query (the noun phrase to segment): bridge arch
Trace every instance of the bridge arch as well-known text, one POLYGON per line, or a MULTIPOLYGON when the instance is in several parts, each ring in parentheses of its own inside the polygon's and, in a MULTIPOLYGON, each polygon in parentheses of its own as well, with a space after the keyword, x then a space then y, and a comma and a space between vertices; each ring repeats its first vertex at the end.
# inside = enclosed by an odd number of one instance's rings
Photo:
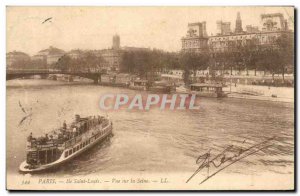
POLYGON ((54 74, 62 74, 66 75, 77 76, 93 80, 95 84, 96 82, 97 84, 100 80, 101 82, 101 74, 102 76, 103 72, 81 72, 63 71, 59 71, 33 70, 8 70, 6 76, 6 80, 11 80, 24 77, 36 75, 41 75, 41 76, 45 75, 54 74))

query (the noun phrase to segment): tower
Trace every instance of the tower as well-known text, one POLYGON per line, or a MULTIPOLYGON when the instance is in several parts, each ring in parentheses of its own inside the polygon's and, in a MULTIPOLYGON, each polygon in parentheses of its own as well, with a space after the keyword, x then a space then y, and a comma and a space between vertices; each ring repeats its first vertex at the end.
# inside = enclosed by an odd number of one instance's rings
POLYGON ((235 29, 235 33, 242 33, 243 31, 242 26, 242 22, 240 14, 240 12, 237 13, 236 24, 235 29))
POLYGON ((222 35, 223 31, 222 33, 222 21, 218 20, 220 21, 215 22, 217 23, 217 35, 222 35))
POLYGON ((217 35, 227 35, 231 34, 231 23, 229 22, 224 22, 221 20, 219 20, 216 22, 217 26, 217 35))
POLYGON ((279 31, 286 30, 285 20, 282 13, 274 13, 272 14, 263 14, 261 15, 262 25, 262 31, 279 31))
POLYGON ((119 34, 118 36, 117 34, 113 36, 113 42, 112 49, 118 50, 119 48, 120 50, 120 39, 119 34))
POLYGON ((206 23, 204 20, 203 22, 191 23, 188 24, 188 28, 187 35, 189 37, 199 37, 204 38, 202 37, 207 37, 206 27, 206 23))

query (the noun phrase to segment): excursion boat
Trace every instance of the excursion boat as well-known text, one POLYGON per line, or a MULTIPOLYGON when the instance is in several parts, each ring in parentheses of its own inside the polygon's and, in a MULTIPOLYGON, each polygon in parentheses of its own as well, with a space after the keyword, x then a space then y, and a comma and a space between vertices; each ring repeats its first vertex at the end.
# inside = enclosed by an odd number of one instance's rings
POLYGON ((149 88, 149 91, 157 93, 170 93, 172 89, 172 86, 169 84, 165 82, 161 81, 156 81, 158 82, 154 82, 149 88))
POLYGON ((149 84, 148 80, 144 80, 138 79, 139 80, 135 80, 132 82, 131 83, 129 86, 129 89, 138 90, 144 90, 144 91, 148 90, 149 84))
POLYGON ((190 85, 190 93, 192 94, 196 94, 197 96, 204 97, 213 97, 217 98, 222 97, 226 97, 226 95, 223 91, 222 88, 222 84, 206 83, 195 83, 190 85))
POLYGON ((184 86, 186 85, 181 85, 177 87, 176 88, 176 93, 187 94, 191 93, 190 92, 189 88, 187 87, 184 86))
POLYGON ((62 127, 51 132, 45 135, 45 137, 34 138, 31 133, 27 140, 27 147, 26 145, 27 156, 26 160, 20 165, 19 170, 25 173, 31 173, 46 170, 60 165, 68 161, 84 152, 89 149, 96 144, 102 141, 106 138, 112 134, 112 123, 109 119, 102 116, 90 116, 82 119, 79 115, 75 115, 75 121, 67 126, 65 122, 62 127))

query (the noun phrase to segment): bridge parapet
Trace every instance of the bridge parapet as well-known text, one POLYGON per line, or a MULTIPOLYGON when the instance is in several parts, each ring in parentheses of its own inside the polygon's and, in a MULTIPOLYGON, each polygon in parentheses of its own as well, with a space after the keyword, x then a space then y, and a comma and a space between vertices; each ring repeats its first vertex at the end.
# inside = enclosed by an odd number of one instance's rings
POLYGON ((101 78, 101 75, 106 72, 101 71, 79 70, 75 71, 71 70, 65 70, 37 69, 8 69, 6 73, 6 80, 10 80, 12 79, 19 78, 27 76, 36 75, 42 75, 57 74, 61 74, 72 75, 90 79, 98 82, 99 78, 101 78))
POLYGON ((7 69, 6 73, 40 73, 57 74, 66 74, 71 73, 69 74, 76 73, 100 73, 102 74, 106 72, 102 71, 98 71, 82 70, 63 70, 47 69, 7 69))

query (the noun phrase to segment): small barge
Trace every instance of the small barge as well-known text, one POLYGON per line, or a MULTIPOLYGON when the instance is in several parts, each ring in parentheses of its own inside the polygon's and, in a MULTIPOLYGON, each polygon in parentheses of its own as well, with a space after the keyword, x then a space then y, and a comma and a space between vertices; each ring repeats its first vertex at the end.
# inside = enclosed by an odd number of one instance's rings
POLYGON ((226 97, 226 95, 222 89, 222 84, 206 83, 195 83, 190 85, 190 92, 191 94, 195 94, 200 97, 216 97, 214 98, 226 97))
POLYGON ((144 91, 148 90, 149 86, 149 82, 150 81, 146 80, 137 79, 130 83, 129 88, 129 89, 136 90, 144 91))

